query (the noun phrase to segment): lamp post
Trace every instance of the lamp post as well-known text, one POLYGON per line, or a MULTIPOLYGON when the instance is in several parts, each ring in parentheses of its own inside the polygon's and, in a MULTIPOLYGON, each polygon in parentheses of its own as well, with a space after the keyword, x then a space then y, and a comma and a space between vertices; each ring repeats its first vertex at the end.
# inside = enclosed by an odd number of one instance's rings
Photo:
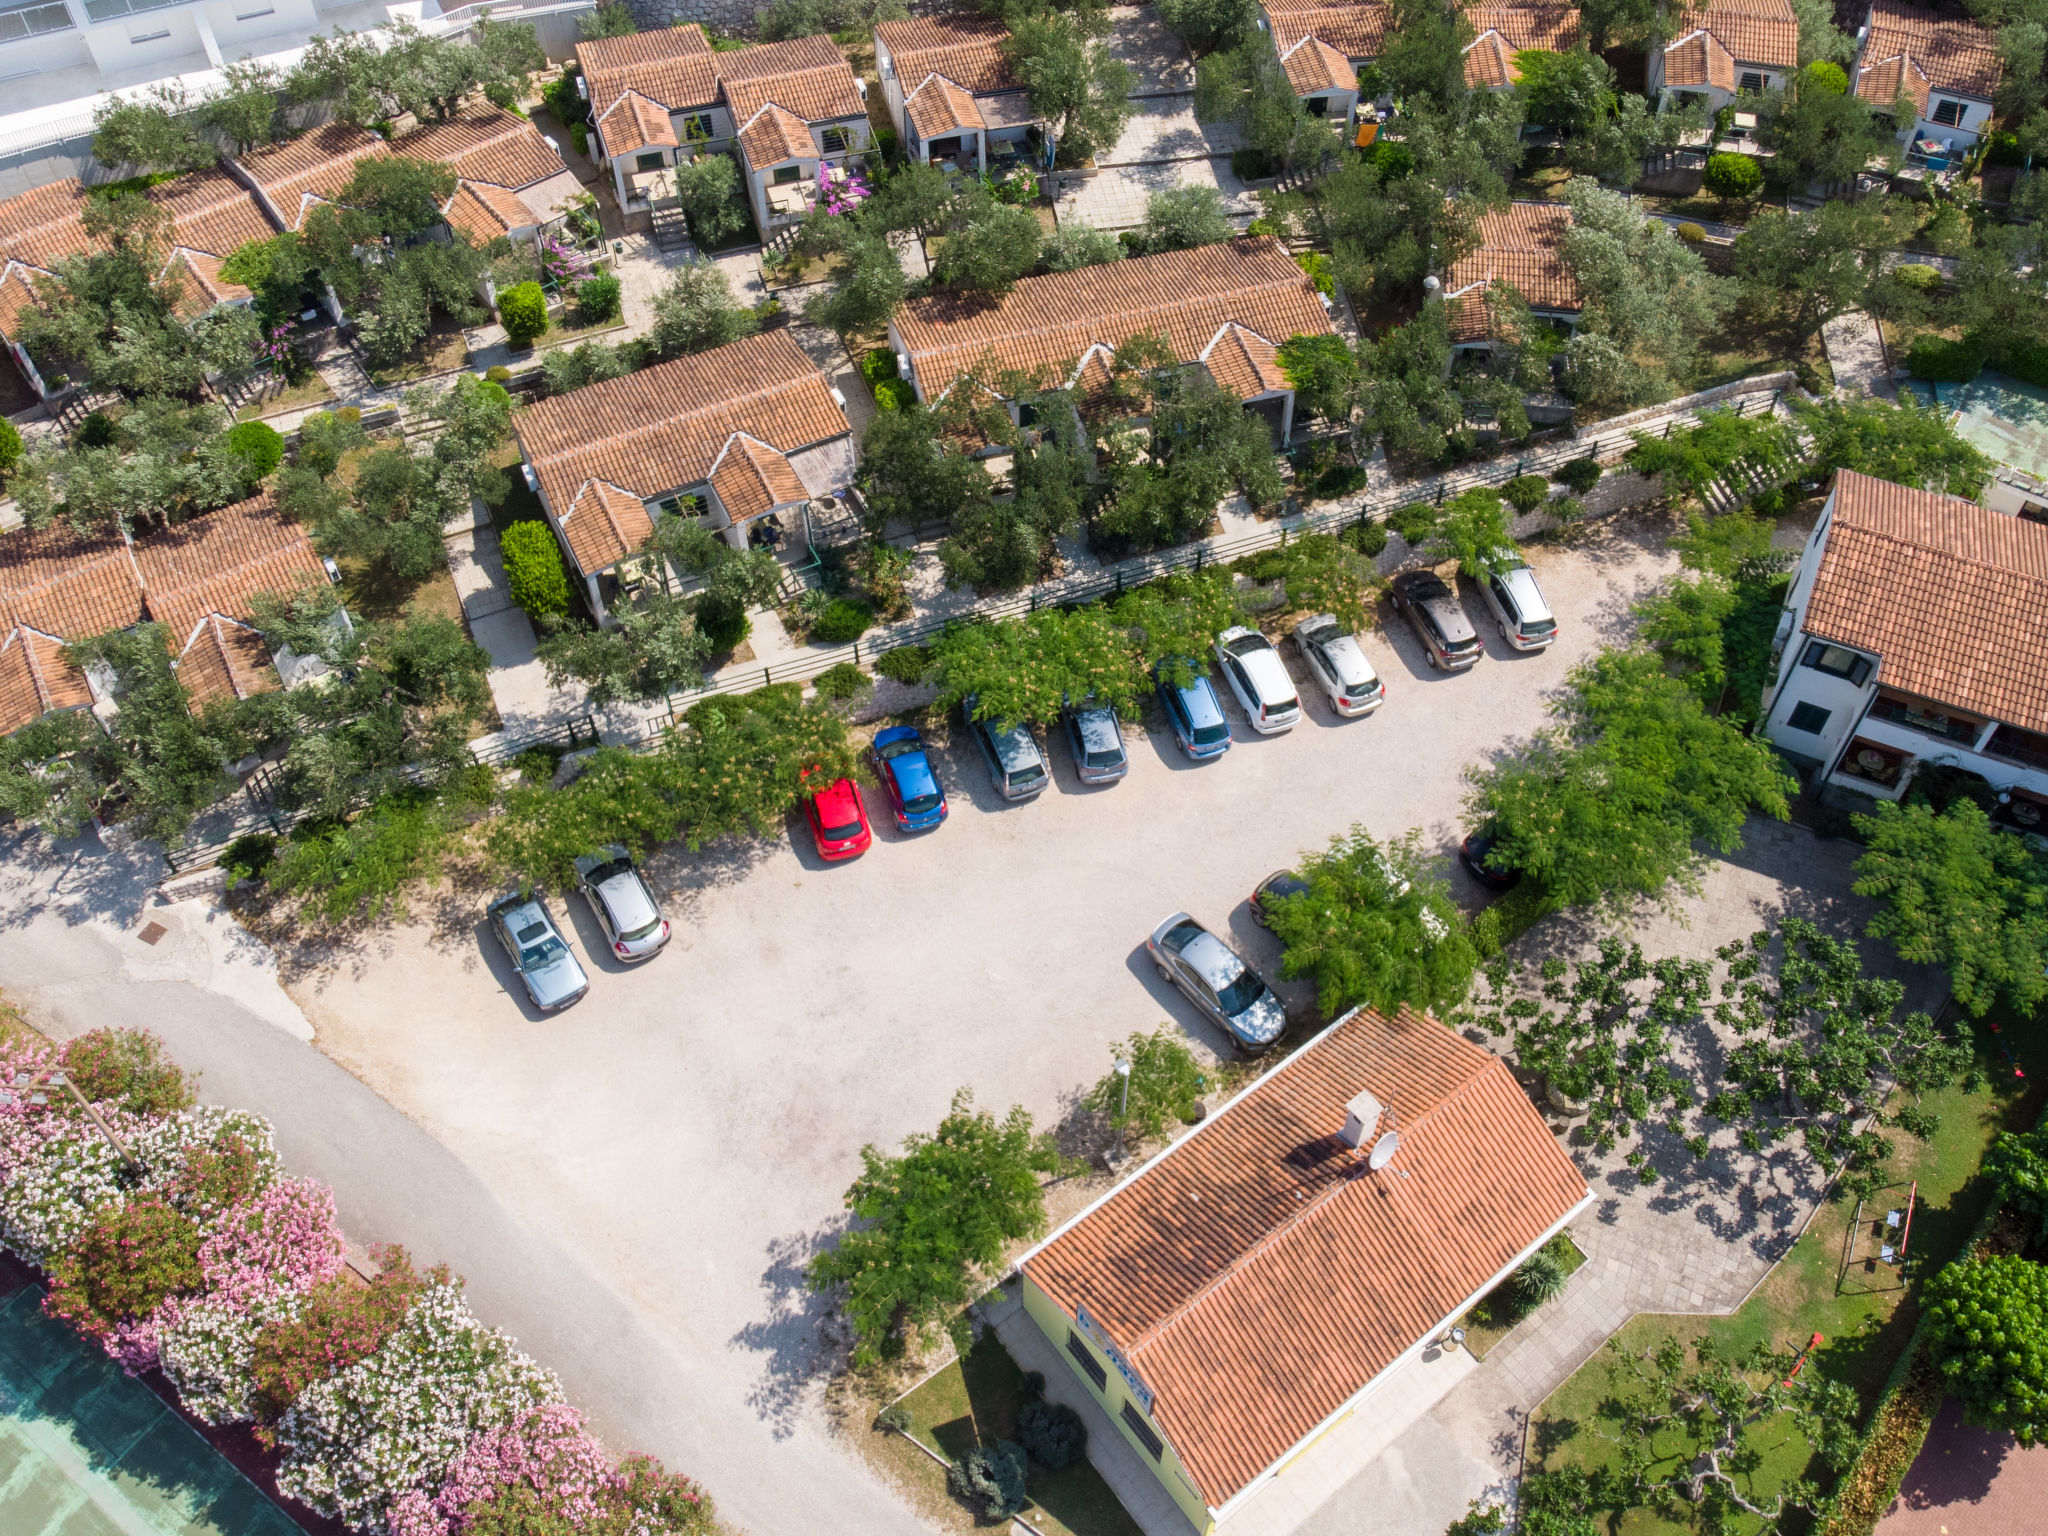
POLYGON ((1115 1063, 1115 1071, 1121 1080, 1121 1101, 1117 1127, 1116 1143, 1109 1157, 1110 1167, 1115 1168, 1124 1161, 1124 1132, 1127 1121, 1129 1084, 1131 1075, 1131 1064, 1128 1058, 1118 1058, 1115 1063))

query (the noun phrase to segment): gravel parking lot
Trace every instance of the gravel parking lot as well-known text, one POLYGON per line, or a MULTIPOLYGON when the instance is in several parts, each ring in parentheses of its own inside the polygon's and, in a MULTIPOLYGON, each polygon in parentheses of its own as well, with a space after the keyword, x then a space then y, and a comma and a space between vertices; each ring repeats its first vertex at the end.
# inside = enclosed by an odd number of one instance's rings
POLYGON ((835 1229, 862 1143, 892 1144, 935 1123, 962 1084, 997 1108, 1021 1101, 1044 1124, 1108 1066, 1110 1043, 1167 1019, 1214 1045, 1186 1006, 1163 988, 1141 945, 1156 920, 1180 906, 1230 931, 1261 967, 1278 963, 1270 939, 1247 918, 1244 899, 1260 878, 1358 820, 1384 836, 1420 826, 1432 847, 1454 847, 1463 768, 1542 723, 1546 697, 1574 662, 1625 630, 1628 606, 1672 567, 1660 524, 1607 524, 1576 550, 1536 549, 1531 556, 1563 626, 1557 646, 1537 655, 1507 653, 1476 596, 1467 605, 1489 642, 1485 660, 1457 677, 1430 672, 1405 625, 1366 637, 1390 698, 1375 717, 1342 723, 1306 688, 1308 720, 1286 736, 1261 740, 1238 720, 1234 749, 1212 765, 1186 764, 1162 729, 1132 734, 1132 774, 1112 788, 1083 790, 1057 750, 1055 785, 1033 804, 1000 805, 965 740, 940 754, 953 812, 936 833, 905 840, 881 816, 875 848, 851 865, 822 866, 802 838, 658 858, 652 869, 679 929, 668 953, 632 971, 610 962, 585 909, 556 901, 595 975, 590 997, 558 1018, 531 1014, 473 907, 416 919, 290 982, 328 1053, 453 1150, 516 1215, 573 1250, 671 1343, 717 1430, 638 1422, 573 1360, 554 1361, 581 1396, 623 1435, 704 1476, 741 1526, 776 1531, 796 1441, 832 1457, 805 1410, 817 1385, 819 1310, 800 1290, 800 1265, 835 1229))

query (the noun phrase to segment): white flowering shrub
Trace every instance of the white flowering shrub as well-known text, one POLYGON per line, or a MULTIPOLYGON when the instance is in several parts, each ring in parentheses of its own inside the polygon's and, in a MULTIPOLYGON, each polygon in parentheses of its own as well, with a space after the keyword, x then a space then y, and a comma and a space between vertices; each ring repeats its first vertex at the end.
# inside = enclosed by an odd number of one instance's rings
POLYGON ((39 1266, 72 1243, 101 1207, 120 1204, 125 1197, 122 1185, 123 1161, 118 1150, 87 1121, 46 1114, 7 1122, 1 1154, 9 1170, 0 1188, 0 1242, 20 1257, 39 1266))
POLYGON ((255 1339, 263 1327, 296 1319, 303 1300, 296 1292, 269 1295, 250 1304, 201 1301, 183 1308, 176 1322, 161 1328, 159 1338, 160 1364, 186 1408, 209 1424, 224 1425, 252 1420, 253 1363, 255 1339))
POLYGON ((359 1530, 384 1530, 390 1506, 409 1490, 437 1487, 477 1434, 502 1428, 538 1408, 563 1401, 560 1385, 554 1375, 520 1351, 510 1337, 477 1321, 453 1284, 440 1284, 423 1291, 404 1322, 376 1352, 334 1377, 310 1385, 277 1425, 276 1440, 285 1457, 277 1482, 283 1491, 359 1530))
MULTIPOLYGON (((251 1155, 251 1165, 246 1171, 250 1195, 262 1192, 278 1175, 280 1168, 269 1121, 255 1114, 208 1105, 170 1115, 147 1126, 131 1143, 131 1149, 143 1170, 139 1187, 162 1190, 181 1206, 191 1203, 181 1197, 193 1166, 193 1154, 239 1145, 251 1155)), ((193 1210, 189 1214, 210 1216, 217 1212, 193 1210)))

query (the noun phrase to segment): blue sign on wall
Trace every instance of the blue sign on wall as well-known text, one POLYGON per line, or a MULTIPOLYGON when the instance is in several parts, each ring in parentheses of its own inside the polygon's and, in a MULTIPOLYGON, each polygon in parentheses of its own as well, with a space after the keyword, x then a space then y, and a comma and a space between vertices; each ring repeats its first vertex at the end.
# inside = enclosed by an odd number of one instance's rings
POLYGON ((1107 1355, 1127 1384, 1135 1400, 1148 1416, 1152 1413, 1154 1396, 1125 1355, 1083 1305, 1077 1308, 1076 1322, 1085 1334, 1107 1355))

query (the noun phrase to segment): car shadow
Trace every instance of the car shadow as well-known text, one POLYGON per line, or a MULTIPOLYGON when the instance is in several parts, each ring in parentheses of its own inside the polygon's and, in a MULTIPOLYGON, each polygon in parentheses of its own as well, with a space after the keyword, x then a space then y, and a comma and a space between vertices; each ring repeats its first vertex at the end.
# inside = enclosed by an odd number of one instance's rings
MULTIPOLYGON (((570 889, 556 893, 565 924, 571 931, 586 970, 618 975, 637 969, 650 962, 628 964, 619 960, 580 890, 570 889)), ((495 936, 487 933, 487 937, 495 944, 495 936)))
POLYGON ((1127 968, 1161 1009, 1168 1021, 1199 1042, 1220 1060, 1235 1059, 1240 1053, 1233 1038, 1203 1015, 1181 991, 1162 976, 1145 943, 1141 940, 1127 957, 1127 968))
MULTIPOLYGON (((1027 806, 1043 795, 1044 791, 1028 800, 1009 800, 996 789, 985 756, 965 729, 956 729, 951 738, 941 750, 927 738, 926 750, 939 765, 941 781, 946 785, 949 806, 955 806, 963 800, 978 811, 993 813, 1027 806)), ((1052 756, 1041 739, 1040 749, 1048 764, 1052 764, 1052 756)))

